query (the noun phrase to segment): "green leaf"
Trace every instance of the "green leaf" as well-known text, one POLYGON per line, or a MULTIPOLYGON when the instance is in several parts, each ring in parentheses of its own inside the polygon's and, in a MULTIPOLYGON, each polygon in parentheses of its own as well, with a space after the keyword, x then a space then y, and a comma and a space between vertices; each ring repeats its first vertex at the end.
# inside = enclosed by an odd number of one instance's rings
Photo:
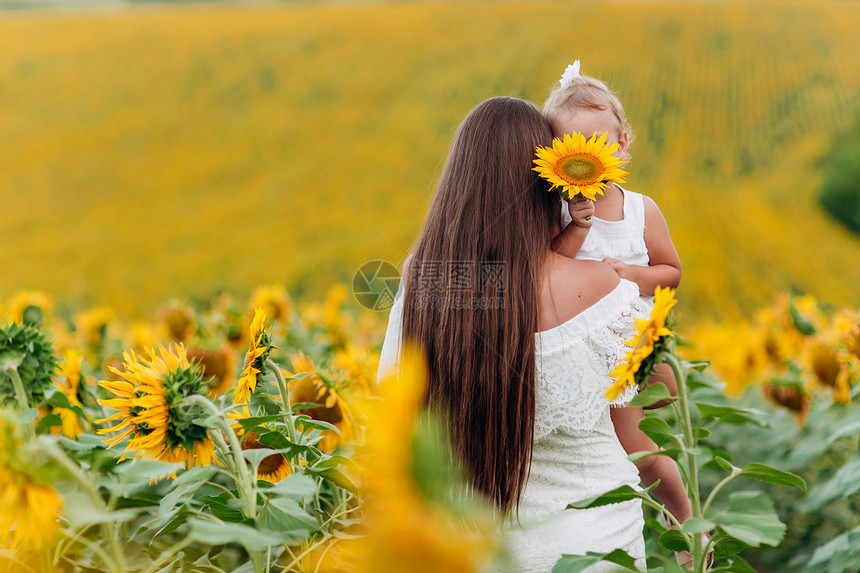
POLYGON ((317 374, 313 372, 300 372, 302 373, 297 373, 291 376, 285 376, 284 379, 285 381, 300 380, 309 376, 317 374))
POLYGON ((634 572, 641 572, 636 564, 636 560, 620 548, 608 553, 588 552, 585 556, 571 555, 563 555, 555 565, 550 573, 579 573, 584 571, 596 563, 603 561, 607 561, 615 564, 634 572))
POLYGON ((841 438, 852 435, 856 433, 860 433, 860 420, 857 420, 840 428, 827 437, 827 445, 831 444, 841 438))
POLYGON ((293 412, 302 410, 307 409, 319 408, 325 405, 320 403, 314 402, 301 402, 290 405, 293 412))
POLYGON ((697 391, 705 389, 715 391, 721 395, 722 395, 722 388, 723 384, 716 381, 709 375, 697 370, 690 370, 687 374, 687 386, 692 391, 697 391))
POLYGON ((661 534, 658 539, 660 545, 669 550, 674 552, 689 551, 691 550, 691 542, 689 538, 680 531, 673 529, 668 529, 661 534))
POLYGON ((45 416, 39 420, 36 427, 37 433, 41 434, 49 429, 49 428, 57 426, 62 426, 62 419, 60 415, 51 413, 45 416))
POLYGON ((789 314, 796 329, 805 336, 815 335, 816 331, 814 324, 806 318, 800 314, 794 302, 793 296, 789 305, 789 314))
POLYGON ((588 499, 568 504, 567 509, 584 509, 606 505, 634 499, 651 499, 648 493, 658 486, 661 481, 658 480, 647 488, 642 490, 637 490, 627 484, 602 494, 588 499))
POLYGON ((220 545, 231 543, 240 544, 250 551, 264 551, 272 546, 280 545, 282 537, 274 532, 254 528, 244 524, 216 521, 207 521, 191 517, 188 521, 190 528, 189 537, 193 540, 198 541, 207 546, 220 545))
POLYGON ((710 360, 699 360, 695 361, 686 362, 685 364, 688 369, 693 370, 698 372, 702 372, 710 366, 710 360))
POLYGON ((31 423, 35 421, 38 415, 38 410, 34 408, 28 408, 20 412, 18 416, 18 423, 23 424, 27 424, 31 423))
POLYGON ((222 520, 232 522, 237 522, 242 521, 244 517, 241 511, 230 506, 229 501, 236 500, 225 491, 216 497, 212 496, 201 496, 200 501, 206 505, 212 514, 222 520))
POLYGON ((701 413, 703 418, 713 417, 725 423, 737 425, 748 423, 752 423, 764 428, 770 427, 765 420, 767 415, 760 410, 749 408, 739 408, 696 402, 696 405, 701 413))
POLYGON ((728 567, 726 571, 733 573, 757 573, 757 571, 747 562, 741 557, 736 555, 732 558, 728 567))
POLYGON ((681 531, 682 533, 690 535, 709 531, 715 528, 716 524, 709 520, 701 518, 690 518, 682 524, 681 531))
POLYGON ((661 449, 654 451, 647 451, 635 452, 632 454, 628 455, 628 459, 635 464, 648 457, 659 455, 663 455, 677 461, 679 456, 681 455, 681 450, 677 449, 661 449))
POLYGON ((730 494, 730 504, 728 510, 712 515, 713 522, 724 532, 750 546, 757 547, 764 545, 776 546, 781 542, 786 530, 786 526, 780 522, 770 498, 762 492, 740 491, 730 494))
POLYGON ((275 527, 269 527, 264 522, 264 526, 277 531, 282 529, 289 530, 301 530, 305 531, 305 538, 319 529, 319 522, 315 517, 309 514, 297 503, 293 500, 285 497, 273 497, 269 501, 263 513, 272 512, 279 526, 275 527))
POLYGON ((667 387, 661 381, 647 386, 639 392, 635 398, 629 404, 630 407, 643 407, 650 406, 661 400, 665 400, 671 402, 677 398, 672 397, 667 387))
POLYGON ((136 517, 139 512, 129 509, 123 510, 105 511, 95 506, 88 495, 78 491, 64 496, 64 503, 63 514, 73 529, 79 529, 92 524, 110 523, 130 521, 136 517))
POLYGON ((272 487, 265 490, 265 492, 275 496, 283 497, 297 501, 303 501, 309 499, 316 491, 316 484, 313 479, 308 476, 300 474, 292 474, 276 484, 272 487))
POLYGON ((209 479, 215 474, 216 468, 212 466, 204 466, 194 468, 183 473, 175 480, 171 484, 173 489, 161 499, 159 510, 159 515, 165 515, 173 510, 177 504, 183 505, 193 499, 191 495, 196 491, 209 479))
POLYGON ((815 511, 837 499, 853 495, 860 490, 860 454, 856 454, 845 463, 828 479, 822 479, 820 483, 816 483, 812 490, 800 504, 799 509, 808 512, 815 511))
POLYGON ((79 434, 74 441, 63 436, 58 437, 59 441, 66 449, 74 451, 89 451, 95 449, 104 449, 108 446, 102 441, 103 438, 94 434, 79 434))
POLYGON ((259 443, 263 445, 268 446, 277 450, 286 451, 285 456, 292 461, 298 454, 308 451, 310 447, 303 445, 295 444, 291 442, 281 433, 277 431, 271 431, 260 434, 259 443))
POLYGON ((714 456, 713 461, 721 468, 727 471, 732 472, 740 469, 735 466, 728 461, 724 458, 720 456, 714 456))
POLYGON ((667 423, 659 417, 649 416, 640 421, 638 425, 639 429, 655 442, 657 445, 661 447, 670 442, 678 443, 679 439, 671 430, 667 423))
POLYGON ((324 421, 314 419, 306 415, 300 415, 295 417, 295 423, 303 425, 306 428, 311 428, 326 431, 333 431, 340 435, 341 431, 334 425, 324 421))
POLYGON ((58 391, 53 393, 49 399, 47 400, 47 404, 55 408, 59 408, 70 409, 71 405, 66 394, 60 391, 58 391))
POLYGON ((821 566, 827 564, 827 571, 855 571, 860 570, 860 553, 856 550, 860 543, 860 525, 832 539, 815 550, 809 563, 810 566, 821 566))
POLYGON ((715 558, 724 557, 730 557, 749 547, 749 546, 739 540, 722 533, 713 537, 715 552, 715 558))
POLYGON ((245 432, 249 432, 254 431, 257 427, 270 422, 283 419, 283 414, 275 414, 277 415, 272 415, 252 417, 236 420, 242 427, 245 432))
POLYGON ((302 469, 306 473, 319 476, 328 480, 337 485, 354 493, 358 493, 358 488, 347 475, 337 468, 325 466, 321 467, 317 466, 307 466, 302 469))
POLYGON ((781 485, 797 487, 806 493, 807 485, 804 479, 792 473, 781 470, 762 464, 753 462, 744 467, 738 475, 765 482, 781 485))
POLYGON ((121 475, 125 484, 129 484, 144 481, 148 484, 151 479, 161 479, 165 478, 171 474, 178 472, 185 466, 181 463, 166 463, 155 460, 150 460, 143 459, 132 462, 124 463, 118 465, 115 470, 117 474, 121 475))
POLYGON ((710 430, 703 428, 697 428, 695 431, 695 437, 699 440, 707 439, 711 434, 710 430))
POLYGON ((732 458, 730 454, 724 450, 718 448, 714 448, 704 444, 700 444, 698 447, 699 451, 696 455, 696 461, 698 466, 702 467, 706 466, 717 471, 722 467, 715 461, 715 458, 722 458, 723 462, 731 462, 732 458))
POLYGON ((243 457, 256 469, 263 460, 268 457, 273 455, 286 453, 282 450, 274 450, 267 448, 260 448, 256 449, 243 449, 242 452, 243 457))

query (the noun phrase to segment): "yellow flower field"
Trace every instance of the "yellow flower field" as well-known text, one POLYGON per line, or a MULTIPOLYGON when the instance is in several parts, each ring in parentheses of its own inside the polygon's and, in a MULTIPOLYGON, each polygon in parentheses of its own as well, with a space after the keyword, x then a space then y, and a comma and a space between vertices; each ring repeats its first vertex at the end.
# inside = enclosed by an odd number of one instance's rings
POLYGON ((301 298, 312 297, 336 280, 348 280, 362 262, 378 258, 398 263, 415 237, 453 130, 471 107, 492 94, 512 94, 540 101, 573 58, 619 91, 639 140, 631 148, 629 187, 653 196, 666 214, 685 269, 678 303, 689 325, 701 318, 732 318, 768 302, 775 291, 794 287, 838 304, 857 304, 860 275, 860 242, 827 219, 814 204, 829 149, 860 111, 860 6, 851 2, 711 4, 707 3, 355 3, 159 6, 68 12, 8 12, 0 19, 0 191, 4 200, 0 222, 0 300, 23 288, 47 291, 62 306, 77 308, 106 304, 121 313, 145 316, 170 296, 206 298, 222 289, 246 293, 258 283, 282 282, 301 298))

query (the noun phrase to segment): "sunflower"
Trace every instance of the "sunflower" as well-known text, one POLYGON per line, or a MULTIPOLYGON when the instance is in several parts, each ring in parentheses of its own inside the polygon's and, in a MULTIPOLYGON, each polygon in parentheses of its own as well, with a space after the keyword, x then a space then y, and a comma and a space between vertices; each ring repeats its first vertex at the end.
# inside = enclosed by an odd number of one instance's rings
POLYGON ((6 365, 14 365, 14 369, 20 379, 29 407, 35 407, 41 405, 45 398, 45 391, 52 386, 57 367, 57 360, 53 353, 53 344, 37 327, 30 325, 23 325, 12 323, 0 327, 0 406, 17 404, 18 400, 15 388, 14 373, 6 371, 6 365))
POLYGON ((342 347, 346 344, 350 327, 348 316, 343 310, 343 306, 347 299, 349 291, 345 284, 337 284, 329 290, 322 306, 316 303, 305 306, 300 313, 306 328, 311 330, 319 327, 326 331, 334 347, 342 347))
POLYGON ((225 412, 226 418, 235 421, 230 425, 238 437, 241 437, 244 433, 244 429, 239 421, 252 417, 248 405, 244 404, 238 406, 234 404, 233 407, 225 412))
POLYGON ((362 458, 360 482, 363 516, 363 536, 337 542, 325 555, 321 570, 360 573, 407 571, 414 573, 436 572, 469 573, 486 570, 496 548, 495 522, 489 510, 481 506, 482 512, 472 511, 467 524, 461 519, 456 519, 447 507, 426 498, 415 478, 415 435, 428 373, 419 350, 407 345, 402 354, 402 366, 397 376, 380 383, 380 399, 367 404, 374 422, 367 427, 367 441, 359 448, 362 458))
POLYGON ((161 315, 162 323, 168 334, 171 339, 178 342, 185 342, 193 335, 196 328, 194 313, 191 309, 185 307, 177 303, 173 303, 162 311, 161 315))
POLYGON ((75 321, 78 330, 81 334, 83 338, 83 343, 92 350, 97 350, 102 346, 107 336, 108 325, 114 317, 114 311, 108 307, 103 306, 90 309, 78 314, 75 321))
POLYGON ((264 309, 257 307, 250 328, 250 344, 245 359, 243 369, 235 390, 234 403, 243 403, 248 401, 251 394, 255 391, 259 377, 262 372, 265 361, 268 357, 272 348, 270 335, 266 331, 266 313, 264 309))
POLYGON ((221 394, 231 387, 235 380, 236 358, 233 350, 228 346, 217 349, 212 349, 197 347, 188 347, 187 352, 189 359, 200 364, 203 370, 203 376, 207 381, 209 396, 216 396, 221 394))
POLYGON ((209 319, 213 324, 215 330, 222 333, 232 348, 237 349, 244 347, 247 343, 246 337, 247 327, 247 319, 244 315, 241 306, 234 301, 231 295, 224 293, 214 300, 212 311, 209 315, 209 319))
POLYGON ((773 402, 782 406, 788 410, 797 414, 797 422, 800 427, 804 427, 811 404, 812 400, 812 394, 801 384, 779 384, 771 382, 762 386, 762 391, 765 396, 773 402))
POLYGON ((677 302, 674 296, 674 290, 670 288, 663 288, 658 286, 655 292, 654 306, 649 319, 635 319, 636 332, 631 340, 625 341, 626 345, 631 346, 631 350, 627 351, 625 357, 608 376, 616 379, 606 391, 606 397, 611 401, 615 400, 627 386, 635 386, 642 383, 651 374, 660 350, 662 350, 667 337, 672 336, 673 332, 667 325, 669 313, 677 302))
POLYGON ((842 309, 833 316, 833 328, 837 335, 841 344, 847 352, 853 355, 854 360, 860 357, 860 314, 846 309, 842 309))
POLYGON ((282 285, 258 286, 251 295, 251 304, 252 308, 263 308, 270 319, 286 322, 291 311, 291 305, 288 294, 282 285))
POLYGON ((43 322, 45 316, 50 315, 53 309, 53 303, 47 295, 41 292, 35 291, 22 291, 15 294, 9 302, 8 315, 8 321, 24 324, 39 324, 43 322))
MULTIPOLYGON (((81 370, 81 362, 83 357, 74 349, 66 351, 62 365, 60 369, 58 379, 55 383, 58 390, 67 397, 70 405, 82 408, 83 404, 85 387, 84 380, 81 370)), ((73 410, 66 408, 54 408, 53 413, 59 415, 62 421, 62 433, 70 439, 75 439, 83 430, 78 414, 73 410)))
POLYGON ((9 541, 13 548, 26 547, 37 549, 49 544, 58 532, 58 521, 63 503, 59 495, 49 484, 41 481, 37 472, 30 471, 22 458, 22 445, 15 431, 15 427, 0 414, 0 546, 9 541))
POLYGON ((618 143, 608 145, 606 132, 598 138, 596 134, 586 141, 585 135, 575 132, 571 134, 565 134, 563 139, 553 138, 552 147, 536 147, 537 158, 533 162, 538 166, 532 169, 552 184, 551 190, 558 187, 562 188, 564 197, 569 200, 579 193, 592 200, 599 194, 603 194, 607 183, 624 183, 627 173, 619 167, 628 162, 613 155, 619 147, 618 143))
MULTIPOLYGON (((288 460, 281 453, 277 452, 262 459, 258 467, 257 474, 258 479, 267 481, 272 483, 276 483, 282 480, 291 474, 291 472, 288 460)), ((259 442, 260 435, 252 431, 244 435, 241 445, 243 450, 262 449, 275 449, 259 442)))
POLYGON ((766 341, 762 332, 756 327, 744 322, 737 322, 729 328, 719 324, 700 324, 693 331, 690 338, 696 341, 695 348, 688 353, 692 356, 712 356, 712 365, 726 385, 724 390, 729 396, 738 397, 748 385, 758 380, 771 369, 769 357, 766 351, 766 341))
POLYGON ((823 340, 817 340, 808 346, 805 357, 806 366, 816 384, 831 389, 834 401, 842 403, 850 402, 851 369, 847 354, 844 350, 823 340))
POLYGON ((156 342, 156 336, 151 325, 147 322, 138 320, 133 323, 128 333, 129 335, 130 347, 138 351, 145 352, 145 349, 155 346, 156 342))
POLYGON ((369 393, 371 386, 375 383, 379 364, 379 353, 372 350, 359 347, 351 343, 347 343, 343 349, 336 350, 334 354, 333 367, 341 371, 348 379, 350 388, 365 393, 369 393))
POLYGON ((183 399, 192 395, 205 395, 206 386, 200 366, 189 362, 185 348, 182 344, 148 351, 149 358, 140 358, 133 352, 124 354, 124 370, 110 368, 123 379, 119 381, 101 381, 100 385, 117 397, 99 401, 99 404, 115 409, 116 413, 96 423, 119 421, 115 426, 97 430, 101 434, 123 431, 119 435, 104 441, 112 447, 127 436, 131 436, 126 451, 136 451, 135 459, 145 455, 166 462, 184 462, 187 468, 211 464, 213 459, 214 445, 206 427, 199 424, 194 416, 180 407, 183 399))
POLYGON ((330 451, 348 439, 352 438, 352 423, 349 408, 337 390, 324 382, 317 373, 313 362, 300 350, 292 359, 293 366, 295 373, 286 372, 287 377, 300 373, 312 373, 312 375, 296 380, 290 381, 290 398, 291 404, 314 404, 302 408, 301 412, 316 420, 324 421, 337 427, 341 434, 328 430, 322 432, 323 438, 319 446, 321 450, 330 451))

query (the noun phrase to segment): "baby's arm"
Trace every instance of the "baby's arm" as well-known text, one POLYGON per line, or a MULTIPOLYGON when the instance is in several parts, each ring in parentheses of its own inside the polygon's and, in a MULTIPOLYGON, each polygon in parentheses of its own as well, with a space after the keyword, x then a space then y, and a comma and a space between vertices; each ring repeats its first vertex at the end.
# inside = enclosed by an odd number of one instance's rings
POLYGON ((553 241, 552 250, 569 258, 574 259, 583 245, 586 236, 592 224, 591 218, 594 214, 594 202, 578 194, 573 200, 568 201, 568 208, 572 221, 553 241))
POLYGON ((650 197, 644 196, 644 208, 645 228, 644 237, 650 260, 649 266, 629 265, 615 259, 604 259, 621 277, 636 282, 642 295, 649 296, 654 295, 657 286, 676 288, 680 284, 681 274, 681 263, 671 239, 666 221, 655 202, 650 197))

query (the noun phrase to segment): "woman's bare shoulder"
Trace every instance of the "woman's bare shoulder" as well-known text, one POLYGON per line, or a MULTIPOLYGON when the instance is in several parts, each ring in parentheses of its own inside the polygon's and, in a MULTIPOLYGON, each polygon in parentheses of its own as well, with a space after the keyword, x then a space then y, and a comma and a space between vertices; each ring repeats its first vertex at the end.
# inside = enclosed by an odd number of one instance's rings
POLYGON ((617 287, 620 280, 617 274, 606 264, 598 261, 584 261, 574 260, 554 253, 547 259, 540 294, 539 330, 543 331, 559 326, 593 305, 617 287))

